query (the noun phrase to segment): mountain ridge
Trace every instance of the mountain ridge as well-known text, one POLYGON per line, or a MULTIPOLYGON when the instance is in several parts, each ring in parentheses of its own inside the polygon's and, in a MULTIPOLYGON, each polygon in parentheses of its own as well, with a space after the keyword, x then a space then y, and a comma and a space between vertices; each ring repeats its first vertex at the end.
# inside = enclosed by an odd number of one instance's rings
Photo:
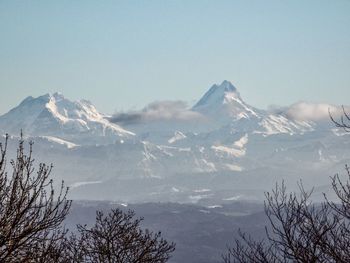
MULTIPOLYGON (((57 180, 64 179, 72 188, 72 197, 80 199, 104 199, 134 201, 174 201, 194 203, 203 201, 213 205, 230 200, 255 198, 267 190, 279 179, 288 180, 293 183, 302 177, 306 183, 315 181, 325 185, 329 176, 329 170, 342 165, 345 161, 350 159, 348 152, 349 136, 331 129, 320 128, 317 123, 299 121, 288 118, 285 114, 274 114, 266 110, 257 109, 244 102, 236 88, 228 80, 218 85, 213 85, 195 105, 187 112, 175 107, 175 111, 168 115, 165 105, 175 106, 168 102, 150 107, 152 117, 149 121, 136 111, 136 120, 124 127, 111 122, 109 117, 99 112, 91 102, 85 100, 71 101, 59 93, 47 94, 34 98, 30 96, 24 99, 19 105, 0 117, 0 131, 4 133, 17 134, 23 129, 26 139, 36 141, 35 152, 42 162, 55 163, 57 168, 55 175, 57 180), (205 119, 202 123, 197 116, 202 114, 205 119), (184 114, 185 118, 178 118, 177 114, 184 114), (160 110, 161 118, 155 118, 160 110)), ((11 135, 11 142, 19 139, 11 135)))
POLYGON ((86 138, 101 137, 92 141, 97 142, 103 137, 110 137, 110 140, 106 139, 100 141, 113 142, 113 137, 126 139, 134 136, 133 133, 124 129, 118 125, 108 121, 103 114, 99 113, 93 104, 87 100, 71 101, 67 99, 61 94, 56 92, 52 94, 47 94, 34 98, 31 95, 26 98, 18 105, 0 117, 0 130, 13 134, 18 134, 21 130, 29 135, 41 135, 56 136, 69 141, 79 141, 79 136, 86 138))
MULTIPOLYGON (((165 122, 161 120, 158 123, 143 121, 141 125, 130 125, 127 130, 117 122, 111 122, 107 115, 100 113, 90 101, 84 100, 72 101, 66 98, 60 93, 46 94, 35 98, 28 96, 18 105, 0 117, 0 130, 14 134, 18 134, 21 129, 29 135, 52 136, 79 144, 112 143, 118 140, 127 140, 135 137, 139 140, 149 139, 159 143, 173 142, 174 131, 184 133, 193 132, 209 132, 222 129, 227 129, 226 133, 239 130, 250 133, 261 133, 267 135, 282 133, 299 134, 313 130, 313 124, 309 122, 297 121, 289 119, 284 114, 274 114, 252 107, 242 99, 238 90, 231 82, 224 80, 220 85, 214 84, 188 112, 199 113, 192 116, 204 116, 203 120, 196 120, 198 130, 193 124, 189 125, 188 121, 177 120, 165 122), (170 131, 163 130, 172 122, 170 131), (165 137, 158 141, 156 136, 165 137), (205 119, 210 120, 205 123, 205 119)), ((173 116, 179 116, 176 111, 173 116)))

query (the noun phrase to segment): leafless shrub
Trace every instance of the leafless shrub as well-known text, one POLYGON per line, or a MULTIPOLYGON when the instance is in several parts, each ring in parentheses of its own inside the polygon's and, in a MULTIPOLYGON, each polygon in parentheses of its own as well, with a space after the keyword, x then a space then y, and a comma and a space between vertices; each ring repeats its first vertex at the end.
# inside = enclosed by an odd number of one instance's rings
POLYGON ((266 229, 266 236, 265 240, 255 241, 244 233, 240 233, 240 239, 236 240, 235 245, 229 248, 227 253, 223 257, 224 263, 239 262, 343 262, 350 262, 350 227, 349 223, 350 185, 349 181, 350 177, 349 169, 347 168, 348 181, 344 182, 340 180, 338 175, 332 177, 332 186, 339 202, 333 202, 328 200, 326 196, 324 201, 319 204, 314 204, 310 201, 311 191, 305 191, 301 183, 299 185, 300 194, 288 193, 284 184, 275 187, 270 193, 266 193, 265 213, 268 218, 269 225, 266 229))
POLYGON ((69 211, 71 205, 71 201, 67 200, 67 190, 62 183, 60 190, 56 195, 53 186, 53 182, 49 178, 52 166, 41 163, 36 171, 33 166, 32 148, 33 143, 29 143, 29 152, 25 155, 24 148, 24 141, 22 135, 19 143, 16 158, 10 161, 12 174, 10 176, 6 170, 6 154, 7 150, 8 136, 6 136, 4 143, 0 143, 0 262, 55 262, 55 258, 60 254, 60 249, 61 243, 64 238, 66 231, 60 227, 62 223, 69 211))
POLYGON ((165 262, 170 258, 170 254, 175 250, 175 243, 169 243, 161 237, 161 233, 152 233, 147 230, 143 231, 140 227, 141 219, 134 219, 134 211, 123 212, 119 209, 113 209, 105 216, 103 212, 99 211, 96 214, 96 222, 94 226, 90 228, 86 226, 78 225, 78 236, 72 236, 70 241, 72 245, 70 253, 71 257, 71 262, 94 262, 98 263, 107 262, 140 263, 161 263, 165 262))
POLYGON ((57 194, 53 186, 53 182, 49 177, 53 166, 40 163, 38 169, 34 170, 34 160, 32 156, 33 143, 29 142, 29 152, 25 154, 23 136, 21 136, 15 159, 10 161, 12 175, 7 174, 6 159, 8 139, 6 134, 5 142, 0 144, 0 262, 53 263, 77 262, 82 263, 88 262, 129 263, 162 263, 167 261, 175 248, 175 244, 169 243, 161 237, 161 233, 153 233, 147 230, 142 230, 140 226, 142 219, 134 219, 134 212, 130 211, 126 213, 118 209, 114 209, 106 216, 101 212, 97 212, 95 225, 91 228, 81 225, 77 226, 78 234, 68 235, 68 231, 61 226, 71 207, 71 201, 67 199, 68 188, 64 187, 63 181, 57 194))

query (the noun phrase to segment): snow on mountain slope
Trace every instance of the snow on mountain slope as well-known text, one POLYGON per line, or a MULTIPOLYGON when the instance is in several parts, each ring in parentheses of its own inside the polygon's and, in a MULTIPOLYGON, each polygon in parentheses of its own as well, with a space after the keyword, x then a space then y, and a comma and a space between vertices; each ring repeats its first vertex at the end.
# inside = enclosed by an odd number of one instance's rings
POLYGON ((48 140, 46 141, 51 142, 66 146, 68 149, 73 148, 79 146, 79 145, 66 141, 65 140, 50 136, 39 136, 41 137, 37 137, 45 140, 48 140))
POLYGON ((253 107, 244 102, 236 88, 230 82, 225 80, 219 85, 216 84, 211 87, 192 109, 193 111, 197 111, 210 118, 220 126, 229 125, 232 129, 260 133, 267 135, 282 133, 290 133, 288 134, 302 133, 313 130, 312 123, 291 120, 282 115, 271 114, 263 110, 260 110, 253 107))
MULTIPOLYGON (((25 134, 35 141, 35 152, 38 160, 55 164, 55 180, 64 179, 68 185, 74 186, 72 192, 75 197, 93 199, 112 199, 144 201, 149 200, 160 200, 193 201, 196 189, 210 189, 220 201, 237 195, 232 192, 238 189, 260 189, 269 190, 274 183, 282 178, 294 182, 301 178, 306 179, 310 182, 326 183, 331 172, 338 172, 333 167, 341 167, 350 157, 348 149, 350 144, 350 135, 316 123, 292 120, 282 113, 276 114, 255 108, 244 102, 236 88, 228 80, 219 85, 215 85, 190 109, 204 117, 190 121, 177 118, 151 120, 125 126, 128 130, 112 123, 89 102, 84 100, 73 102, 57 93, 36 98, 28 97, 15 108, 0 117, 0 132, 14 134, 18 134, 22 128, 25 134)), ((18 137, 11 137, 11 145, 15 146, 18 137)), ((11 150, 15 154, 15 147, 11 150)))
POLYGON ((300 134, 311 131, 315 128, 313 128, 313 123, 302 121, 291 120, 282 115, 277 115, 267 114, 258 124, 266 130, 261 133, 268 135, 282 133, 288 133, 292 135, 295 134, 300 134))
POLYGON ((230 82, 225 80, 219 85, 216 84, 211 87, 198 102, 198 103, 193 106, 192 110, 200 112, 211 117, 219 118, 223 121, 227 121, 229 117, 230 118, 238 119, 245 118, 249 118, 253 116, 258 117, 260 111, 250 106, 243 101, 237 89, 230 82))
POLYGON ((135 135, 115 124, 109 122, 104 115, 100 114, 94 106, 89 101, 83 100, 73 102, 65 98, 62 94, 54 93, 53 95, 47 94, 36 98, 28 97, 24 100, 16 107, 0 117, 0 131, 18 135, 21 129, 26 135, 34 135, 51 136, 84 144, 93 143, 110 143, 121 138, 129 138, 135 135))
POLYGON ((171 137, 168 141, 169 144, 171 144, 177 141, 187 138, 187 136, 181 132, 177 131, 176 131, 173 137, 171 137))
POLYGON ((213 145, 211 148, 215 151, 224 154, 231 155, 231 156, 239 158, 244 156, 246 154, 246 150, 244 146, 248 143, 248 134, 245 134, 245 135, 231 145, 225 146, 227 145, 213 145))

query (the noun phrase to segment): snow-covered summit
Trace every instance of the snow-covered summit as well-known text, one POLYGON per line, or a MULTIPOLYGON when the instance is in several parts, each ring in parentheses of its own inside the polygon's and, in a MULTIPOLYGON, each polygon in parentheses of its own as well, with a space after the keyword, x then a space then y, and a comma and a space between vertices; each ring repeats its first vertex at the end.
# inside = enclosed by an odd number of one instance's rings
POLYGON ((224 80, 220 85, 214 84, 204 95, 193 108, 194 109, 199 109, 210 106, 223 104, 227 97, 233 97, 241 99, 239 93, 234 85, 230 82, 226 80, 224 80))
POLYGON ((82 141, 96 143, 112 142, 116 140, 120 137, 127 138, 135 135, 119 126, 108 121, 103 114, 99 113, 93 104, 86 100, 72 101, 66 98, 61 93, 57 93, 52 94, 47 94, 34 98, 30 96, 23 100, 19 105, 0 117, 0 131, 9 133, 18 134, 22 129, 26 135, 38 135, 53 136, 72 141, 82 141))
POLYGON ((292 134, 305 132, 312 129, 311 124, 310 123, 291 120, 280 114, 271 114, 264 110, 258 109, 248 104, 242 99, 238 90, 231 82, 225 80, 219 85, 216 84, 211 87, 192 109, 206 116, 219 125, 230 129, 239 130, 246 132, 262 133, 265 134, 288 133, 292 134))
POLYGON ((22 130, 27 136, 50 136, 79 145, 94 144, 106 144, 124 141, 130 138, 134 140, 148 140, 153 143, 178 144, 185 144, 193 138, 187 134, 214 132, 220 131, 220 137, 229 137, 232 132, 239 132, 251 134, 258 133, 269 135, 279 133, 300 134, 313 129, 312 124, 289 119, 286 115, 270 113, 251 106, 244 101, 236 87, 230 82, 225 80, 220 85, 216 84, 211 87, 191 110, 188 110, 189 116, 201 116, 201 121, 194 121, 192 126, 188 122, 174 121, 143 122, 133 130, 138 136, 115 123, 110 122, 108 117, 100 113, 92 103, 86 100, 72 101, 66 98, 60 93, 46 94, 35 98, 30 96, 23 100, 19 105, 0 117, 0 132, 4 133, 17 134, 22 130))
POLYGON ((192 109, 192 110, 196 111, 220 121, 221 122, 227 122, 228 120, 245 118, 258 117, 259 111, 244 102, 235 86, 229 81, 225 80, 219 85, 216 84, 212 86, 192 109))

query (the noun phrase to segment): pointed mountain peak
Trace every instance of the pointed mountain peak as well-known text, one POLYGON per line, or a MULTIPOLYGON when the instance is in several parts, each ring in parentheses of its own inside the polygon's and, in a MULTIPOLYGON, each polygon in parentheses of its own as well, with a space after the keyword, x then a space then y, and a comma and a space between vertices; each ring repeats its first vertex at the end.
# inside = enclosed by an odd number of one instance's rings
POLYGON ((241 100, 240 95, 238 91, 234 85, 230 82, 226 80, 224 80, 220 85, 214 84, 205 94, 193 108, 194 109, 200 108, 207 105, 220 104, 222 104, 227 96, 233 97, 237 98, 241 100))
POLYGON ((224 89, 225 92, 237 92, 237 91, 236 87, 229 81, 225 80, 217 87, 224 89))

